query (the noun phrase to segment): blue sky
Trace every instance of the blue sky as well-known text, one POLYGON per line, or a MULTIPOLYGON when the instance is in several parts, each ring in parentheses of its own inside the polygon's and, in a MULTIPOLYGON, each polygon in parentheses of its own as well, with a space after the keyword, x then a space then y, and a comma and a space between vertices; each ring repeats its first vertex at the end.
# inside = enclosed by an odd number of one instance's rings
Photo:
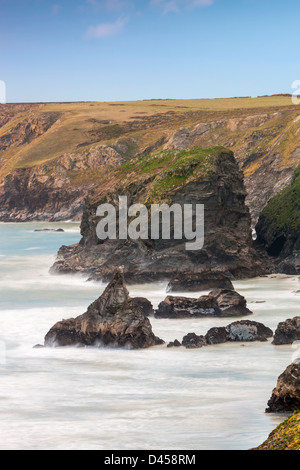
POLYGON ((7 102, 66 101, 110 101, 161 98, 177 98, 186 99, 257 95, 279 93, 292 93, 292 82, 300 79, 299 36, 300 0, 85 0, 0 0, 0 79, 6 82, 7 102))

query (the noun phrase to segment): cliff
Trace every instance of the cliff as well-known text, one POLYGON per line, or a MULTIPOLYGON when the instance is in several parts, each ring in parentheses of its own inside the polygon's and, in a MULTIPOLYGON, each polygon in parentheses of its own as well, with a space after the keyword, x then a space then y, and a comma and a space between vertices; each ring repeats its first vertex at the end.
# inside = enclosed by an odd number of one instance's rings
POLYGON ((267 201, 289 184, 300 157, 299 128, 300 124, 298 107, 292 105, 290 97, 276 96, 270 97, 221 99, 211 100, 153 100, 134 102, 106 103, 52 103, 0 105, 0 202, 1 206, 0 221, 81 219, 85 198, 98 183, 98 170, 102 171, 103 165, 97 168, 84 163, 77 173, 67 169, 62 181, 61 160, 68 156, 70 163, 85 162, 88 154, 101 146, 107 149, 107 164, 112 151, 116 151, 122 160, 128 160, 139 155, 145 155, 165 150, 203 148, 223 146, 232 150, 244 175, 247 194, 246 202, 250 210, 253 228, 267 201))
POLYGON ((289 274, 300 274, 300 166, 298 166, 293 176, 291 184, 272 198, 262 212, 256 227, 257 237, 257 241, 266 248, 268 254, 274 258, 277 271, 289 274))
POLYGON ((71 247, 62 247, 58 254, 58 258, 51 272, 60 273, 80 272, 98 280, 108 280, 118 266, 123 265, 126 282, 141 282, 162 279, 169 279, 179 273, 218 271, 237 278, 248 277, 264 271, 254 249, 251 234, 251 221, 249 211, 245 203, 245 192, 243 174, 239 169, 232 152, 221 147, 211 149, 171 150, 132 159, 118 167, 100 180, 94 194, 87 199, 81 224, 81 242, 71 247), (100 219, 96 214, 97 208, 100 204, 111 203, 118 210, 118 196, 127 196, 128 206, 139 203, 149 207, 154 204, 178 204, 182 207, 186 204, 203 204, 205 208, 205 222, 204 245, 201 250, 186 250, 186 239, 177 239, 173 236, 169 239, 155 239, 149 234, 148 239, 140 240, 127 239, 123 240, 115 239, 99 240, 95 230, 100 219))

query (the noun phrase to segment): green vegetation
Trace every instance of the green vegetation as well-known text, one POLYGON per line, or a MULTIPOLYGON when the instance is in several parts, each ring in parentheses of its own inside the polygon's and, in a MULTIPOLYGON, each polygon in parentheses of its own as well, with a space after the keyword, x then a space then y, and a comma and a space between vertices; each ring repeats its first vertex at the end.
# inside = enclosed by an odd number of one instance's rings
POLYGON ((279 228, 287 228, 291 231, 296 232, 300 226, 300 164, 296 169, 294 173, 292 184, 272 198, 264 209, 262 213, 267 219, 279 228))
POLYGON ((295 413, 278 426, 269 436, 267 440, 261 445, 257 448, 252 450, 300 450, 300 412, 295 412, 295 413))
POLYGON ((230 151, 222 147, 207 148, 209 149, 171 150, 165 151, 152 155, 146 155, 131 159, 116 169, 108 175, 103 175, 99 182, 98 190, 96 194, 95 200, 101 199, 102 195, 105 195, 108 188, 115 187, 119 193, 125 193, 129 187, 134 194, 133 186, 139 191, 144 191, 143 198, 146 204, 152 204, 159 200, 167 202, 172 193, 179 187, 187 184, 198 179, 208 177, 214 170, 219 159, 223 154, 232 155, 230 151))

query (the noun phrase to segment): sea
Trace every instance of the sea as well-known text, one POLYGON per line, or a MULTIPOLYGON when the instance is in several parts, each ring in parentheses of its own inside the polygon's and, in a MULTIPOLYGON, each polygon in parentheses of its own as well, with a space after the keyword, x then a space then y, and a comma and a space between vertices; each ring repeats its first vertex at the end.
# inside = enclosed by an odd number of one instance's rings
MULTIPOLYGON (((37 344, 43 344, 46 333, 57 321, 83 314, 91 302, 98 298, 105 288, 105 284, 90 282, 80 275, 50 275, 49 269, 55 260, 59 246, 73 244, 80 240, 79 224, 69 222, 53 223, 0 223, 0 450, 248 450, 260 445, 274 428, 289 416, 285 414, 266 414, 265 409, 278 377, 300 353, 298 345, 274 346, 271 342, 229 343, 206 347, 199 349, 167 348, 167 343, 192 332, 204 335, 212 326, 225 326, 241 318, 175 319, 150 319, 154 333, 164 340, 166 344, 143 350, 100 348, 33 348, 37 344), (63 228, 63 232, 37 231, 46 228, 54 229, 63 228)), ((300 282, 297 276, 273 275, 234 282, 235 289, 246 298, 248 307, 254 313, 247 318, 263 323, 275 331, 279 322, 300 314, 300 282)), ((166 283, 158 282, 150 284, 128 286, 130 295, 148 297, 155 309, 166 296, 166 283)), ((197 292, 192 294, 181 293, 175 294, 196 297, 208 292, 197 292)))

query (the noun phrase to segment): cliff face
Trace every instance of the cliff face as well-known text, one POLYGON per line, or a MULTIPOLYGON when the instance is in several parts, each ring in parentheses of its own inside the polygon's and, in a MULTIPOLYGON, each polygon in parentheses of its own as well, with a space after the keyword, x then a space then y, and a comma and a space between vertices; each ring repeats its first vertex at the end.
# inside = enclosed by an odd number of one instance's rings
POLYGON ((269 255, 274 257, 277 271, 289 274, 300 274, 300 166, 298 166, 293 176, 291 184, 271 199, 262 212, 256 227, 257 237, 257 241, 266 248, 269 255))
POLYGON ((110 164, 112 148, 123 160, 164 150, 206 148, 220 145, 232 150, 245 178, 245 187, 247 192, 246 203, 249 207, 254 227, 263 208, 271 197, 290 184, 293 172, 300 159, 300 124, 298 107, 292 105, 289 97, 262 97, 255 99, 203 100, 155 100, 127 103, 66 103, 16 104, 0 105, 0 200, 1 206, 0 221, 81 219, 85 197, 98 183, 98 171, 104 169, 104 161, 96 169, 93 164, 89 166, 89 156, 101 145, 107 148, 106 163, 114 168, 114 161, 110 164), (69 168, 63 178, 59 161, 69 157, 69 168), (80 159, 82 168, 72 171, 72 160, 76 168, 80 159))
POLYGON ((48 163, 32 168, 22 168, 14 171, 6 176, 0 185, 0 221, 14 221, 47 220, 51 221, 72 220, 80 220, 82 215, 84 200, 95 185, 97 179, 121 164, 124 160, 120 154, 110 147, 104 146, 97 146, 89 151, 81 154, 66 154, 48 163))
POLYGON ((82 239, 79 244, 71 247, 62 247, 57 261, 51 270, 55 272, 82 272, 90 275, 93 279, 108 280, 118 266, 123 265, 125 277, 128 282, 141 282, 156 279, 169 279, 177 273, 200 272, 212 270, 222 272, 238 278, 251 276, 262 270, 252 246, 250 213, 245 203, 245 192, 242 175, 231 151, 219 147, 217 148, 188 151, 167 151, 154 155, 135 158, 117 168, 99 182, 99 186, 94 195, 88 199, 85 205, 81 226, 82 239), (203 249, 197 250, 186 250, 186 239, 171 240, 153 239, 149 233, 148 239, 142 240, 97 240, 96 227, 100 219, 95 215, 99 204, 110 203, 116 207, 118 216, 118 196, 127 196, 128 206, 139 203, 149 207, 153 204, 178 204, 182 207, 186 204, 203 204, 205 208, 205 232, 203 249))

